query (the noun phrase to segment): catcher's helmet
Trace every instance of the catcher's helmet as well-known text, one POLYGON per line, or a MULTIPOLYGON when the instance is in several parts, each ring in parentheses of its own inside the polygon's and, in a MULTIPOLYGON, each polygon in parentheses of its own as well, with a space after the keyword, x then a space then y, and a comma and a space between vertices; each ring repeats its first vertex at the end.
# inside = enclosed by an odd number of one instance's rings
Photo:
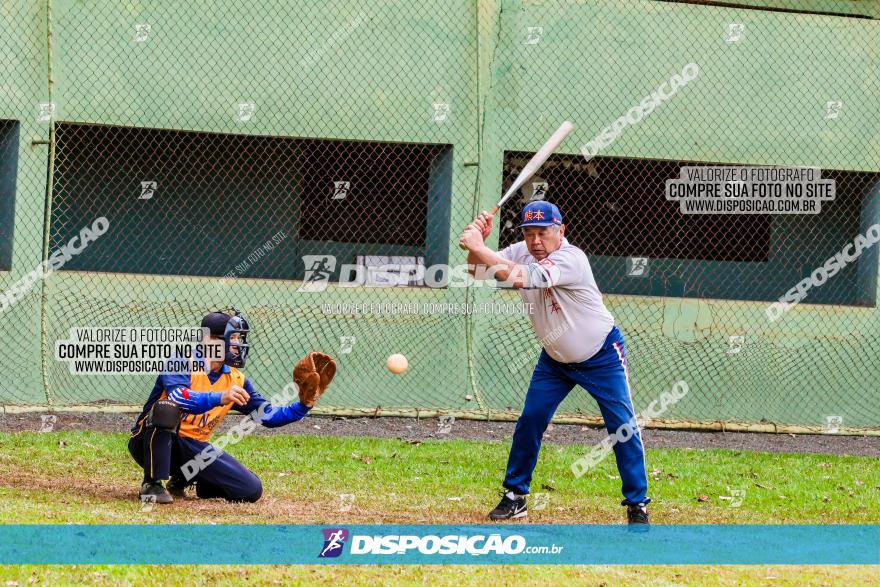
POLYGON ((222 311, 215 311, 204 316, 201 323, 201 327, 210 329, 210 333, 214 337, 223 338, 225 356, 224 363, 233 367, 240 368, 244 366, 251 345, 247 341, 247 335, 249 331, 249 325, 247 320, 237 308, 231 307, 235 315, 230 315, 222 311), (231 341, 231 335, 239 332, 239 340, 231 341), (233 346, 237 349, 237 353, 230 352, 233 346))

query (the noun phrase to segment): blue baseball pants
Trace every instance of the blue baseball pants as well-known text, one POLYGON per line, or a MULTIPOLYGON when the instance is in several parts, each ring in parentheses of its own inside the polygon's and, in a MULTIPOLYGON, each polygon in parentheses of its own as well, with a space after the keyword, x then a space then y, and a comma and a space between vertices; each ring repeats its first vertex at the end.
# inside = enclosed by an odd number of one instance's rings
MULTIPOLYGON (((519 494, 528 494, 533 471, 536 465, 543 435, 559 405, 576 385, 583 386, 597 402, 609 434, 615 434, 621 426, 633 426, 635 422, 635 414, 629 387, 624 337, 615 325, 609 334, 603 346, 594 356, 583 362, 567 364, 556 361, 542 349, 531 379, 522 413, 517 422, 503 485, 507 489, 519 494)), ((623 504, 649 503, 643 445, 639 428, 634 426, 632 436, 627 442, 617 442, 613 448, 622 484, 623 504)))
MULTIPOLYGON (((209 443, 190 438, 182 437, 172 431, 160 430, 145 425, 130 438, 128 448, 133 458, 144 470, 144 482, 165 480, 171 477, 184 481, 182 466, 208 447, 209 443)), ((187 485, 195 483, 196 495, 200 498, 223 498, 229 501, 257 502, 262 494, 262 485, 260 479, 236 459, 224 452, 210 464, 201 470, 187 485)))

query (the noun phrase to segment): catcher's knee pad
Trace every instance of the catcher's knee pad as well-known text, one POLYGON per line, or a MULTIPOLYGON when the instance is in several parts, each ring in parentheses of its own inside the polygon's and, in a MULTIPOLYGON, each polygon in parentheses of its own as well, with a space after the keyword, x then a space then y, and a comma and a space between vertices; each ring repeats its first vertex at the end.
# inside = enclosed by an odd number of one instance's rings
POLYGON ((163 430, 177 431, 180 420, 180 409, 174 401, 166 400, 157 400, 152 407, 147 421, 147 425, 163 430))

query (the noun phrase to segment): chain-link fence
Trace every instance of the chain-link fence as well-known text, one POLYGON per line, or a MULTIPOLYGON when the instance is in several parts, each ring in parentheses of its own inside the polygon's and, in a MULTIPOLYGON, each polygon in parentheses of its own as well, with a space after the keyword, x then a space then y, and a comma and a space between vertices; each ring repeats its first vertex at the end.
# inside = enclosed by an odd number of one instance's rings
POLYGON ((9 327, 9 338, 14 341, 0 356, 0 368, 11 376, 3 386, 3 403, 45 403, 41 323, 41 287, 25 287, 33 281, 27 276, 37 268, 44 257, 44 235, 47 182, 47 146, 50 138, 51 108, 48 91, 47 8, 43 3, 22 1, 0 4, 0 25, 4 31, 0 38, 0 170, 0 240, 0 288, 4 295, 0 302, 3 322, 9 327))
MULTIPOLYGON (((880 427, 876 383, 880 376, 880 315, 877 310, 877 248, 869 248, 778 320, 768 320, 767 307, 880 219, 880 24, 874 4, 854 1, 732 3, 598 0, 577 3, 455 0, 434 5, 388 0, 322 3, 228 0, 179 6, 139 3, 12 2, 0 7, 5 59, 0 67, 0 268, 6 290, 102 217, 107 231, 12 301, 4 312, 16 342, 0 363, 14 378, 3 385, 0 403, 64 406, 97 403, 140 405, 153 384, 151 375, 76 375, 53 357, 54 344, 76 327, 194 326, 207 311, 235 305, 251 320, 254 348, 245 371, 267 396, 288 383, 293 362, 307 350, 324 350, 339 358, 339 374, 321 408, 334 413, 415 414, 512 419, 520 408, 539 346, 514 292, 488 286, 459 288, 454 267, 466 262, 457 235, 479 210, 490 208, 539 146, 564 119, 576 128, 553 157, 499 213, 489 243, 500 248, 516 240, 519 209, 531 199, 548 199, 561 207, 570 241, 586 251, 605 301, 627 339, 637 411, 680 380, 692 391, 661 417, 676 422, 852 428, 880 427), (684 214, 665 189, 684 169, 724 165, 814 168, 836 183, 836 196, 817 214, 684 214), (402 377, 388 374, 384 360, 396 351, 408 356, 410 368, 402 377)), ((574 391, 558 416, 588 420, 598 413, 586 392, 574 391)))

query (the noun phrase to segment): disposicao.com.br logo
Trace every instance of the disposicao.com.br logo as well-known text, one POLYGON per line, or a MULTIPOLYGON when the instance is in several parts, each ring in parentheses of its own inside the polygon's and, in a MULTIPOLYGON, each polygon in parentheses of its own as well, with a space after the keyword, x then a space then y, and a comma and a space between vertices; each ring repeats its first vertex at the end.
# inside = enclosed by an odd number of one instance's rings
POLYGON ((318 558, 332 558, 339 557, 343 551, 345 542, 349 536, 349 530, 342 528, 322 529, 324 539, 322 549, 318 558))
MULTIPOLYGON (((477 534, 472 536, 458 535, 351 535, 349 555, 404 555, 409 554, 436 555, 470 555, 474 556, 489 555, 549 554, 560 554, 564 547, 555 545, 541 546, 528 546, 525 537, 515 534, 504 536, 500 534, 477 534)), ((345 541, 349 538, 348 530, 336 528, 323 530, 325 544, 319 557, 337 557, 342 552, 345 541)))

